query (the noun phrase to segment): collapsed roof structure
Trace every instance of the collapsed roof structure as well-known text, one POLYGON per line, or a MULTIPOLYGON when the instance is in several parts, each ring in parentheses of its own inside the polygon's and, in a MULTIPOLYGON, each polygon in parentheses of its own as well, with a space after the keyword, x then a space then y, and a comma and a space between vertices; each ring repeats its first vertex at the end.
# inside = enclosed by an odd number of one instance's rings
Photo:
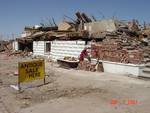
MULTIPOLYGON (((106 64, 104 70, 110 72, 114 71, 114 73, 130 73, 136 75, 140 75, 141 69, 143 69, 143 65, 150 63, 150 28, 146 26, 141 26, 137 20, 127 21, 123 21, 115 19, 111 19, 97 20, 94 16, 90 17, 83 13, 78 12, 75 14, 77 19, 73 19, 67 16, 66 17, 70 20, 65 20, 58 24, 59 25, 53 24, 50 26, 43 26, 25 27, 25 34, 22 35, 22 37, 16 39, 14 46, 17 51, 20 47, 22 51, 23 50, 27 50, 32 51, 34 56, 38 55, 43 56, 54 59, 58 59, 72 57, 78 58, 82 50, 87 46, 91 48, 90 56, 94 61, 99 62, 111 62, 106 64), (113 65, 114 70, 110 70, 109 65, 113 65), (117 64, 120 67, 116 67, 117 64)), ((83 67, 89 67, 89 63, 85 63, 83 67)))
MULTIPOLYGON (((33 27, 25 27, 24 31, 25 29, 26 34, 24 37, 18 38, 17 39, 18 42, 30 47, 31 48, 34 46, 30 44, 34 41, 43 41, 64 40, 82 40, 87 42, 88 41, 94 40, 99 43, 96 44, 102 44, 103 47, 107 45, 106 49, 110 48, 108 49, 111 51, 113 44, 118 44, 115 52, 116 55, 120 44, 121 44, 121 50, 124 49, 128 50, 132 53, 131 51, 137 51, 137 53, 142 53, 141 50, 146 51, 144 52, 142 61, 134 62, 135 63, 143 63, 144 60, 145 62, 144 55, 145 55, 147 60, 148 57, 146 57, 150 54, 149 51, 149 38, 150 34, 149 29, 141 29, 139 24, 137 20, 134 20, 127 22, 122 21, 114 19, 102 20, 98 20, 93 17, 92 18, 88 17, 85 13, 76 12, 78 13, 75 14, 77 18, 75 20, 71 18, 71 21, 62 21, 59 25, 53 24, 53 26, 48 27, 43 26, 33 27)), ((114 58, 111 58, 112 54, 109 54, 110 58, 106 59, 102 59, 102 60, 106 60, 122 62, 122 60, 112 60, 114 58)), ((123 59, 124 63, 132 63, 128 61, 125 62, 123 59)), ((102 51, 99 53, 102 54, 102 51)))

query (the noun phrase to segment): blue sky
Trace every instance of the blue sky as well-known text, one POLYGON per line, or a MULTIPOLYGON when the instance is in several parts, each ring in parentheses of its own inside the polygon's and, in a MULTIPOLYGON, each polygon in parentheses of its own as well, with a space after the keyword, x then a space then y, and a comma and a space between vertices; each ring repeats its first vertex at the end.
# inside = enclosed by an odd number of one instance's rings
POLYGON ((46 18, 49 18, 54 17, 54 18, 58 23, 62 20, 63 20, 64 15, 66 15, 70 17, 75 18, 74 12, 79 11, 84 12, 89 15, 93 15, 98 18, 96 19, 101 19, 103 14, 106 18, 111 18, 113 15, 123 20, 129 20, 134 18, 140 20, 140 22, 147 21, 145 22, 150 22, 150 12, 149 14, 150 8, 150 1, 148 0, 0 0, 0 34, 4 35, 5 36, 11 36, 12 33, 17 34, 21 33, 26 25, 32 25, 39 24, 42 20, 46 20, 46 18))

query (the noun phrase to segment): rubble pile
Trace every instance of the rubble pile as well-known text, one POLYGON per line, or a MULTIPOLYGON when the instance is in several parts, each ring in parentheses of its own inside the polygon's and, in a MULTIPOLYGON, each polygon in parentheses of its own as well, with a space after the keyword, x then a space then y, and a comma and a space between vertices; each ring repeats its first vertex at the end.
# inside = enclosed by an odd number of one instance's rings
POLYGON ((94 62, 94 64, 88 61, 84 60, 81 65, 81 63, 79 63, 78 68, 78 69, 83 70, 94 72, 96 71, 100 72, 104 72, 104 71, 102 63, 97 63, 95 64, 94 62))
POLYGON ((8 52, 8 56, 12 56, 23 57, 27 57, 32 56, 32 52, 27 51, 23 51, 19 50, 17 51, 13 51, 9 53, 8 52))
POLYGON ((0 52, 10 52, 11 51, 13 47, 12 46, 12 41, 0 41, 0 52))
POLYGON ((17 42, 18 41, 21 43, 29 43, 33 41, 43 41, 60 40, 76 40, 84 38, 88 38, 89 36, 89 32, 86 30, 84 30, 84 23, 92 22, 93 20, 84 13, 77 12, 75 15, 76 15, 76 19, 73 19, 67 16, 65 17, 69 19, 70 20, 65 20, 60 23, 57 25, 54 20, 50 23, 55 23, 48 26, 41 23, 41 26, 27 26, 24 28, 25 32, 26 35, 22 37, 17 38, 17 42))
POLYGON ((116 62, 124 63, 139 64, 146 63, 147 61, 146 59, 150 60, 149 54, 150 56, 150 47, 147 45, 146 47, 143 43, 142 40, 138 39, 138 37, 132 37, 125 34, 123 34, 118 36, 113 37, 109 37, 105 39, 101 42, 96 43, 92 43, 92 49, 96 49, 97 53, 98 54, 91 56, 94 58, 99 58, 97 59, 101 60, 116 62))
MULTIPOLYGON (((98 60, 102 60, 116 62, 122 63, 141 64, 146 63, 150 61, 150 27, 145 24, 142 29, 142 27, 137 20, 133 19, 132 21, 126 21, 114 19, 110 19, 98 20, 93 16, 91 17, 86 15, 85 13, 77 12, 76 14, 75 12, 76 19, 73 19, 67 16, 65 16, 65 18, 62 22, 57 25, 54 20, 53 18, 53 20, 49 26, 45 25, 42 22, 41 26, 25 27, 25 35, 22 37, 15 39, 23 46, 22 50, 24 51, 24 48, 27 47, 33 52, 33 47, 31 46, 34 41, 43 41, 64 40, 81 40, 85 41, 87 45, 93 40, 95 40, 95 43, 92 42, 91 47, 91 58, 95 58, 98 60)), ((65 59, 74 60, 74 59, 69 58, 65 58, 65 59)), ((88 67, 88 64, 86 62, 84 65, 87 65, 87 66, 84 67, 88 67)), ((16 55, 19 53, 14 53, 11 55, 16 55)), ((27 52, 24 52, 23 55, 25 54, 25 56, 27 52)), ((90 68, 91 66, 93 64, 90 64, 90 68)))
POLYGON ((66 57, 68 56, 64 57, 64 60, 71 61, 78 61, 78 59, 74 57, 66 57))

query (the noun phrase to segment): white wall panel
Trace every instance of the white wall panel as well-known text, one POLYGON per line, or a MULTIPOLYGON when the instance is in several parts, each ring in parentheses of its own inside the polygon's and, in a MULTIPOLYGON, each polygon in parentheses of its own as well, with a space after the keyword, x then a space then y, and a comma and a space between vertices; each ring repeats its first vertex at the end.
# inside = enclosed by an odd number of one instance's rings
POLYGON ((49 57, 53 59, 57 59, 64 58, 66 56, 75 57, 77 58, 80 54, 83 49, 84 49, 86 45, 85 46, 85 41, 52 41, 51 44, 51 52, 49 54, 45 53, 45 43, 47 42, 41 41, 34 41, 33 44, 33 54, 36 55, 40 55, 49 57))
POLYGON ((13 49, 14 51, 18 51, 18 47, 19 49, 18 45, 18 41, 13 41, 13 49))
POLYGON ((33 44, 33 55, 39 55, 44 56, 44 50, 45 46, 44 41, 34 41, 33 44))
POLYGON ((76 58, 80 55, 81 51, 85 48, 85 41, 52 41, 51 48, 51 58, 54 59, 64 58, 65 56, 76 57, 76 58))

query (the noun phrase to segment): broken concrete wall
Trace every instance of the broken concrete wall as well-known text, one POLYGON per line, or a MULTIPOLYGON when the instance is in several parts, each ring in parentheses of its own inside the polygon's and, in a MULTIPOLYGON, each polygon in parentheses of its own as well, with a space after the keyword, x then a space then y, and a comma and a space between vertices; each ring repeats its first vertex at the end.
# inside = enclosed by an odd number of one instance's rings
POLYGON ((109 73, 120 74, 122 75, 127 74, 131 74, 137 76, 141 75, 142 71, 142 70, 144 67, 144 65, 139 65, 131 64, 119 63, 115 62, 103 61, 104 71, 109 73))
POLYGON ((69 23, 65 22, 61 22, 58 26, 58 30, 70 30, 72 27, 69 23))
POLYGON ((94 22, 86 23, 84 25, 84 30, 90 31, 89 32, 90 34, 98 32, 108 31, 111 32, 116 30, 115 21, 111 19, 109 20, 103 20, 94 22))

